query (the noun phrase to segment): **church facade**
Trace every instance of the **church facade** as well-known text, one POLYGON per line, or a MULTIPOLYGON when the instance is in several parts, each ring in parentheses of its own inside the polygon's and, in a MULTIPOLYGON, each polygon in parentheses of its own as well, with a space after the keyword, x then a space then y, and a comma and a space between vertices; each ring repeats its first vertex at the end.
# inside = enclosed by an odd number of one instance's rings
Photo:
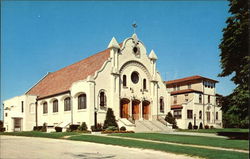
MULTIPOLYGON (((57 126, 65 129, 71 124, 80 124, 84 121, 89 128, 94 125, 104 122, 106 114, 108 108, 112 108, 118 122, 119 127, 124 126, 129 130, 147 131, 146 130, 164 131, 167 124, 164 120, 165 115, 172 109, 171 93, 156 68, 157 57, 153 50, 148 54, 144 44, 138 39, 136 33, 119 44, 114 37, 110 42, 107 49, 78 62, 54 72, 49 73, 45 76, 23 95, 9 99, 4 102, 4 126, 7 131, 28 131, 32 130, 34 126, 42 126, 45 122, 49 129, 57 126)), ((182 128, 187 128, 187 124, 180 124, 182 128)))

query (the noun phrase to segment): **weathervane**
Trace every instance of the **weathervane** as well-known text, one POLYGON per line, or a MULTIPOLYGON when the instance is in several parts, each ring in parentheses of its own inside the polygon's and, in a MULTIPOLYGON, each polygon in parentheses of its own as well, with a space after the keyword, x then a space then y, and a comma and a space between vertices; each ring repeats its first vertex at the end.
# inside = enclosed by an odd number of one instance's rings
POLYGON ((132 26, 134 29, 134 34, 137 27, 137 25, 135 21, 132 25, 132 26))

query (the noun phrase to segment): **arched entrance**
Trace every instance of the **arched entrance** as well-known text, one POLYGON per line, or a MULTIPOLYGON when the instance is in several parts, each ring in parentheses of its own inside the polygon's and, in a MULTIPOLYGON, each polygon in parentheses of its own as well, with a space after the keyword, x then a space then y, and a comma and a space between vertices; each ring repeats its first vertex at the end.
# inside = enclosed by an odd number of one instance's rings
POLYGON ((150 102, 146 100, 145 99, 142 103, 142 107, 143 119, 145 120, 149 120, 150 110, 150 102))
POLYGON ((139 107, 140 101, 138 100, 133 100, 132 103, 132 118, 135 120, 139 120, 139 107))
POLYGON ((127 118, 128 120, 129 116, 129 104, 130 100, 125 98, 124 98, 120 100, 120 117, 123 118, 127 118))

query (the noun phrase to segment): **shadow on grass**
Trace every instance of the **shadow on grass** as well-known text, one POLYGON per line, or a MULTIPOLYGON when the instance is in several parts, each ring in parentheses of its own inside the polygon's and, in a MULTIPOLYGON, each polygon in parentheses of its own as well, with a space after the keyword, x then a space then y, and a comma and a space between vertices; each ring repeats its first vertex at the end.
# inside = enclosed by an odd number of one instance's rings
POLYGON ((232 140, 249 140, 249 136, 248 132, 217 132, 217 135, 221 136, 225 136, 232 140))

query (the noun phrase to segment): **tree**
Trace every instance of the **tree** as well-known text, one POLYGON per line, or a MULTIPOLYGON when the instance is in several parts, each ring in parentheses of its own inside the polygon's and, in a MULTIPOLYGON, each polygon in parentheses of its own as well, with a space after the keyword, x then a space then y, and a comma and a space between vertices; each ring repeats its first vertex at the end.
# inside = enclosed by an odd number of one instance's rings
POLYGON ((229 4, 230 8, 229 11, 232 15, 226 20, 227 26, 223 30, 223 38, 219 46, 221 51, 220 55, 220 59, 222 71, 218 76, 223 77, 227 76, 232 75, 231 80, 236 84, 236 88, 234 89, 233 93, 227 96, 222 98, 222 103, 223 119, 228 126, 241 127, 248 127, 249 120, 248 113, 249 109, 248 108, 250 96, 248 81, 249 82, 250 73, 249 69, 250 65, 250 57, 248 53, 248 41, 249 37, 248 30, 248 18, 249 16, 247 0, 229 0, 229 4))
POLYGON ((103 128, 105 129, 109 127, 109 126, 113 126, 118 128, 118 123, 117 125, 116 120, 112 109, 110 108, 108 108, 105 121, 104 122, 103 128))
POLYGON ((176 129, 177 127, 178 129, 176 121, 171 112, 168 112, 168 113, 165 118, 165 122, 166 121, 171 124, 172 124, 172 128, 176 129))

